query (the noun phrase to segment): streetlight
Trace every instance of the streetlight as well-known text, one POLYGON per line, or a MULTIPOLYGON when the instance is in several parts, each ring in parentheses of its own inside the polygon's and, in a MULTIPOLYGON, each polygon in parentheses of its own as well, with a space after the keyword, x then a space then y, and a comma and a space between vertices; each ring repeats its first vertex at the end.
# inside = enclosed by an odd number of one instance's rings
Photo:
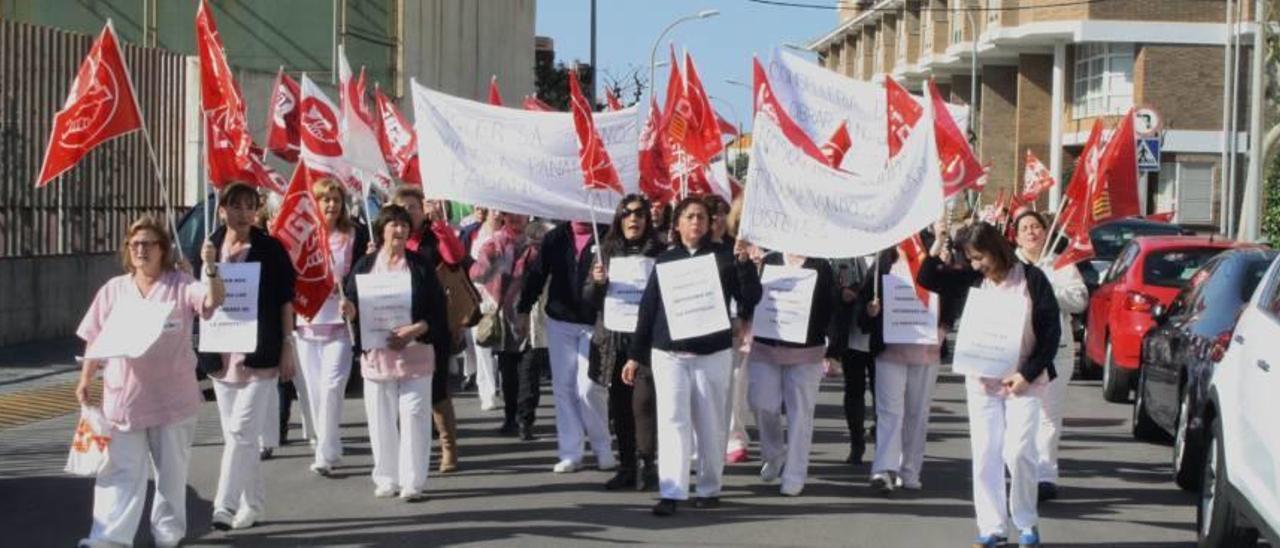
POLYGON ((650 64, 650 77, 649 81, 652 95, 655 89, 654 83, 655 73, 656 50, 665 35, 676 26, 684 22, 693 20, 710 18, 719 14, 719 10, 711 9, 700 11, 694 14, 684 16, 677 19, 670 23, 660 32, 651 49, 650 64))

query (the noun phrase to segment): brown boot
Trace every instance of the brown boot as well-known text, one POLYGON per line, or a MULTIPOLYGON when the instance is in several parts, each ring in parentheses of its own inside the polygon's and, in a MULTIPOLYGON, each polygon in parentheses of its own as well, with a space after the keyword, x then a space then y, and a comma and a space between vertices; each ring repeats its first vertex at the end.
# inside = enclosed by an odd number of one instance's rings
POLYGON ((457 424, 454 409, 451 398, 446 398, 433 406, 433 418, 434 426, 439 434, 441 453, 439 468, 439 473, 449 473, 455 471, 457 467, 457 453, 456 446, 457 424))

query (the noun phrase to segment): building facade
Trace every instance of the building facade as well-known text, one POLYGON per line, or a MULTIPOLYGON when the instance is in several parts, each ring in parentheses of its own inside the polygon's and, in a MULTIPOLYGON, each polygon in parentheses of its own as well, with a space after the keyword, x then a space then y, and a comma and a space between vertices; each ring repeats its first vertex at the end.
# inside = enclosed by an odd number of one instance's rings
MULTIPOLYGON (((1242 182, 1246 149, 1247 92, 1238 93, 1238 108, 1224 98, 1224 82, 1239 81, 1238 91, 1248 85, 1247 47, 1233 69, 1225 61, 1230 26, 1242 44, 1252 43, 1251 2, 1238 2, 1241 25, 1228 25, 1226 0, 1112 0, 1104 2, 1063 2, 1059 0, 882 0, 846 2, 834 29, 808 45, 825 67, 857 79, 878 80, 888 74, 916 91, 932 77, 946 96, 975 107, 972 131, 977 143, 975 153, 992 168, 987 193, 1022 185, 1023 157, 1029 149, 1046 163, 1061 185, 1041 205, 1055 207, 1094 121, 1102 117, 1109 129, 1132 107, 1150 107, 1160 115, 1160 131, 1156 134, 1162 149, 1158 171, 1145 172, 1138 180, 1145 213, 1176 211, 1176 221, 1210 230, 1223 228, 1228 177, 1232 155, 1224 153, 1229 143, 1224 123, 1231 115, 1238 119, 1236 169, 1242 182)), ((1234 185, 1238 196, 1244 185, 1234 185)))

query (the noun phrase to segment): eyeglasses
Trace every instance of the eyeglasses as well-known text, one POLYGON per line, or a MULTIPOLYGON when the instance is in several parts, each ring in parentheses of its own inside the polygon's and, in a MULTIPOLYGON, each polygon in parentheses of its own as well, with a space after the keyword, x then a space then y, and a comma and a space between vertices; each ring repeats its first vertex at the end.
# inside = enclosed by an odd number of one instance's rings
POLYGON ((157 247, 160 243, 159 241, 151 240, 139 240, 126 243, 127 248, 133 251, 144 250, 148 250, 157 247))
POLYGON ((643 208, 628 208, 623 210, 621 215, 623 218, 628 217, 642 217, 646 214, 646 210, 643 208))

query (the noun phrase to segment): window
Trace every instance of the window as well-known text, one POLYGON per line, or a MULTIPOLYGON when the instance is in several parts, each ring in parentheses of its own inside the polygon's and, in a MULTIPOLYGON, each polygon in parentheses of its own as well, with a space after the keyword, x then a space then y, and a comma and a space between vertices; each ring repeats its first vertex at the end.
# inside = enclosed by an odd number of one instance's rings
POLYGON ((907 55, 909 35, 907 27, 909 26, 905 17, 899 21, 897 27, 896 58, 901 62, 905 64, 907 55))
POLYGON ((1074 68, 1074 115, 1075 119, 1105 115, 1122 115, 1133 105, 1133 72, 1134 56, 1132 44, 1086 43, 1077 47, 1074 68))
POLYGON ((1184 288, 1200 268, 1207 262, 1223 250, 1218 248, 1187 248, 1153 252, 1145 258, 1143 268, 1143 283, 1147 285, 1174 288, 1184 288))
POLYGON ((931 56, 933 49, 934 13, 927 9, 920 11, 921 25, 920 29, 921 37, 921 47, 920 54, 921 58, 931 56))
POLYGON ((954 0, 952 4, 950 16, 950 23, 951 35, 950 44, 957 44, 964 41, 964 25, 966 14, 959 0, 954 0))
POLYGON ((1177 179, 1175 193, 1177 206, 1175 210, 1177 214, 1177 222, 1185 224, 1211 224, 1213 220, 1213 184, 1214 164, 1210 163, 1190 162, 1178 162, 1176 172, 1177 179))
POLYGON ((986 6, 989 11, 987 12, 986 23, 988 28, 998 27, 1000 24, 1001 11, 1003 0, 986 0, 986 6))

